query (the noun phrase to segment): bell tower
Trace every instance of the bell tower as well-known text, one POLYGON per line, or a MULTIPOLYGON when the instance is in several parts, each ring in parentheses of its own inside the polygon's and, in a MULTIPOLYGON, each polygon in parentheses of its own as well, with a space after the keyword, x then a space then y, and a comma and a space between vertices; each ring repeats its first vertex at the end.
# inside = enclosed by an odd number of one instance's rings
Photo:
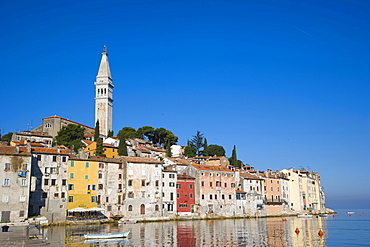
POLYGON ((108 54, 106 51, 106 45, 104 47, 98 72, 96 78, 96 82, 93 84, 96 86, 95 91, 96 91, 95 102, 95 121, 94 126, 97 121, 99 121, 100 134, 107 137, 108 131, 112 130, 112 119, 113 97, 112 99, 113 94, 113 90, 114 86, 112 82, 113 81, 110 70, 108 59, 108 54))

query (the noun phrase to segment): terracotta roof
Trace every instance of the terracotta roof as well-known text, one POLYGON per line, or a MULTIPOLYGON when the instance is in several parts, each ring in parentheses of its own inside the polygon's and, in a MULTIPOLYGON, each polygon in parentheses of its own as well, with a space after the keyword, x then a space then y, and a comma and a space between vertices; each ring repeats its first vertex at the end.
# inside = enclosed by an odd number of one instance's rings
POLYGON ((233 171, 225 167, 216 166, 204 165, 193 164, 192 166, 193 166, 199 170, 217 171, 231 172, 233 172, 233 171))
POLYGON ((83 126, 90 129, 94 130, 94 128, 88 126, 83 124, 81 124, 77 122, 61 117, 57 116, 49 116, 51 117, 47 117, 43 119, 59 118, 70 122, 75 124, 83 126))
POLYGON ((249 179, 258 180, 262 180, 262 179, 256 176, 249 173, 243 172, 241 172, 240 175, 240 177, 249 179))
POLYGON ((236 193, 241 193, 246 194, 247 192, 239 190, 236 190, 236 193))
POLYGON ((103 142, 103 146, 106 147, 113 148, 117 148, 117 149, 119 148, 115 146, 110 144, 104 143, 103 142))
POLYGON ((140 163, 157 164, 163 164, 163 162, 155 159, 150 158, 136 157, 120 156, 122 159, 128 162, 133 163, 140 163))
POLYGON ((70 160, 75 160, 92 161, 114 163, 122 163, 122 160, 118 158, 111 158, 96 156, 91 156, 88 158, 79 158, 74 155, 71 155, 69 159, 70 160))
POLYGON ((93 142, 94 141, 84 140, 80 140, 83 142, 88 145, 92 144, 93 142))
POLYGON ((27 148, 26 147, 22 147, 4 146, 0 146, 0 155, 31 155, 31 153, 29 152, 27 152, 27 148))
POLYGON ((146 147, 148 149, 152 151, 160 152, 164 152, 167 150, 160 148, 146 147))
POLYGON ((64 149, 48 148, 41 148, 33 147, 31 149, 33 154, 34 153, 42 153, 53 154, 57 154, 68 155, 69 154, 68 150, 64 149))

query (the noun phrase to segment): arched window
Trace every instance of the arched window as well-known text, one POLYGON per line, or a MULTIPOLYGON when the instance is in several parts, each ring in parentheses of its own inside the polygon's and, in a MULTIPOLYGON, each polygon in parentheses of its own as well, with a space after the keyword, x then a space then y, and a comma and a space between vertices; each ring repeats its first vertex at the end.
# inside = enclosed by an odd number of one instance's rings
POLYGON ((155 205, 155 211, 159 211, 159 205, 155 205))
POLYGON ((129 205, 128 207, 128 211, 132 211, 132 207, 133 209, 132 205, 129 205))
POLYGON ((140 214, 145 214, 145 205, 143 204, 141 204, 140 210, 140 214))
POLYGON ((104 89, 104 95, 106 95, 106 89, 104 89))

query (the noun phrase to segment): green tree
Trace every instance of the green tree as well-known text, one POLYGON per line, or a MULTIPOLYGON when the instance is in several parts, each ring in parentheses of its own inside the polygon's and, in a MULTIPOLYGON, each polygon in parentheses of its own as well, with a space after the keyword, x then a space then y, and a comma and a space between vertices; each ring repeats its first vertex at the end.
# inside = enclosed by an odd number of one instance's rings
POLYGON ((229 157, 230 164, 235 167, 239 168, 240 166, 240 162, 238 162, 236 151, 236 147, 234 144, 234 147, 232 151, 232 155, 230 159, 229 157))
POLYGON ((154 136, 153 143, 154 143, 160 146, 164 146, 162 145, 170 141, 170 145, 174 145, 177 144, 178 138, 177 136, 176 136, 170 131, 164 128, 156 128, 154 131, 154 136))
POLYGON ((108 132, 108 136, 106 137, 113 137, 114 135, 114 131, 113 130, 109 130, 108 132))
POLYGON ((100 135, 100 129, 99 120, 96 121, 95 130, 94 137, 94 141, 97 141, 99 139, 100 135))
POLYGON ((172 157, 171 145, 169 139, 166 144, 166 148, 164 149, 166 149, 166 153, 167 157, 172 157))
POLYGON ((129 127, 125 127, 123 128, 119 131, 117 136, 121 136, 123 134, 124 137, 128 139, 141 138, 142 138, 142 135, 141 135, 137 132, 135 128, 129 127))
POLYGON ((14 133, 10 132, 6 134, 2 136, 1 135, 0 141, 5 141, 9 144, 11 140, 13 134, 14 133))
POLYGON ((97 143, 95 152, 95 156, 99 156, 101 157, 105 156, 104 154, 103 139, 99 137, 96 142, 97 143))
POLYGON ((191 158, 196 156, 196 149, 194 147, 190 146, 186 146, 184 150, 184 156, 188 158, 191 158))
POLYGON ((60 130, 55 138, 56 143, 59 145, 63 145, 69 148, 70 148, 74 147, 74 151, 77 152, 78 150, 79 149, 84 147, 84 145, 81 141, 84 137, 84 128, 81 126, 74 124, 70 124, 66 126, 63 126, 61 130, 60 130))
POLYGON ((118 152, 119 156, 125 156, 129 155, 127 153, 127 148, 126 139, 124 135, 122 134, 118 136, 117 136, 120 141, 119 144, 118 148, 118 152))
POLYGON ((200 154, 200 150, 204 145, 204 138, 203 134, 199 131, 197 131, 196 136, 195 134, 191 140, 191 146, 196 149, 197 156, 198 155, 200 154))
POLYGON ((148 141, 152 141, 153 142, 155 130, 153 127, 149 126, 144 126, 140 128, 136 131, 142 136, 142 138, 148 141))
POLYGON ((204 156, 210 156, 209 152, 208 151, 208 145, 207 140, 208 139, 204 138, 203 151, 201 152, 203 155, 204 156))
POLYGON ((207 155, 212 156, 225 156, 225 150, 222 146, 216 145, 209 145, 207 148, 207 155))

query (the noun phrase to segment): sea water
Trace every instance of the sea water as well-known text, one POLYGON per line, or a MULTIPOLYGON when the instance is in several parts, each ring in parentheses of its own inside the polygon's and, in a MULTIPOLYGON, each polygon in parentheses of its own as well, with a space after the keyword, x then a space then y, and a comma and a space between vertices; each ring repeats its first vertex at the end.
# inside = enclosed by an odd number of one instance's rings
POLYGON ((338 210, 337 214, 324 217, 316 216, 312 218, 282 217, 239 219, 182 221, 174 221, 128 224, 83 225, 59 227, 49 227, 45 229, 48 240, 52 246, 336 246, 370 246, 370 209, 352 209, 350 210, 338 210), (127 239, 98 240, 88 241, 84 239, 83 234, 90 233, 106 233, 119 232, 128 230, 132 231, 127 239), (318 234, 320 230, 324 233, 322 237, 318 234), (350 215, 346 212, 355 211, 350 215))

